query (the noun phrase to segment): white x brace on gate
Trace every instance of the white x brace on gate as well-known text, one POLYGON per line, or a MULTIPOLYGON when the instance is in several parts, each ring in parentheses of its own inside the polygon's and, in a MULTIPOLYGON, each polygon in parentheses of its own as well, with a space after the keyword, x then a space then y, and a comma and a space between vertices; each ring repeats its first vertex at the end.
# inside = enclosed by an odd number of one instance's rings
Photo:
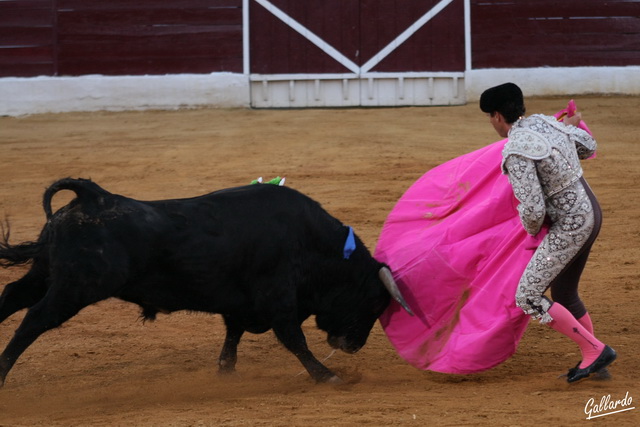
MULTIPOLYGON (((244 0, 244 69, 250 80, 252 107, 265 108, 380 106, 460 105, 465 103, 464 69, 468 63, 468 0, 440 0, 363 64, 359 65, 311 30, 275 5, 276 0, 244 0), (317 47, 348 71, 343 73, 310 72, 298 73, 253 73, 257 67, 250 63, 251 53, 250 31, 261 31, 258 22, 252 22, 253 10, 264 14, 264 10, 257 11, 256 8, 263 8, 288 27, 286 31, 293 31, 317 47), (462 66, 453 71, 375 71, 376 67, 434 18, 455 1, 464 2, 463 25, 464 44, 455 55, 461 55, 462 66)), ((410 46, 418 56, 422 53, 420 46, 410 46)), ((379 0, 380 8, 385 5, 384 0, 379 0)), ((460 11, 463 6, 460 2, 457 6, 460 11)))

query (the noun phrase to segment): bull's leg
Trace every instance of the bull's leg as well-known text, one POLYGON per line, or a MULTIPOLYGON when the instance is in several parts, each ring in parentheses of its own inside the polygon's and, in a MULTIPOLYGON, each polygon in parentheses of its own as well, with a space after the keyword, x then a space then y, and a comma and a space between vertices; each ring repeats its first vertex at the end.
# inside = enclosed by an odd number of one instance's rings
POLYGON ((52 275, 50 279, 51 283, 45 297, 30 308, 11 340, 0 356, 0 388, 4 383, 6 376, 22 353, 43 333, 59 326, 75 315, 82 309, 87 306, 112 296, 115 289, 123 284, 116 278, 117 276, 106 271, 88 270, 74 270, 52 275))
POLYGON ((220 354, 218 363, 219 369, 219 373, 226 374, 234 372, 237 359, 237 348, 240 340, 245 330, 241 327, 229 316, 224 316, 224 319, 226 327, 226 335, 224 344, 220 354))
POLYGON ((280 318, 275 320, 273 327, 274 332, 283 345, 297 357, 313 379, 317 382, 342 382, 339 378, 319 361, 315 357, 308 348, 302 329, 296 318, 293 316, 290 318, 280 318))
POLYGON ((0 356, 0 388, 4 383, 6 376, 19 357, 40 335, 49 330, 57 327, 72 317, 88 304, 80 304, 69 300, 63 301, 59 299, 45 297, 45 298, 29 309, 22 322, 16 331, 13 337, 3 352, 0 356))
POLYGON ((46 292, 46 278, 41 274, 37 273, 32 269, 24 276, 18 280, 6 285, 0 297, 0 323, 16 312, 34 305, 43 298, 46 292))

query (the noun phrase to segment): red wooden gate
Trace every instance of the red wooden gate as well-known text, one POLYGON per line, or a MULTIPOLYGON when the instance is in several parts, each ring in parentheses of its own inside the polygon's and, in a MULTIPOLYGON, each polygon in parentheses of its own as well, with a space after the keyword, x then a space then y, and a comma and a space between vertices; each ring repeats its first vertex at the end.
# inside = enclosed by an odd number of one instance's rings
POLYGON ((465 0, 249 0, 249 66, 253 107, 354 106, 464 104, 464 90, 465 52, 465 0))

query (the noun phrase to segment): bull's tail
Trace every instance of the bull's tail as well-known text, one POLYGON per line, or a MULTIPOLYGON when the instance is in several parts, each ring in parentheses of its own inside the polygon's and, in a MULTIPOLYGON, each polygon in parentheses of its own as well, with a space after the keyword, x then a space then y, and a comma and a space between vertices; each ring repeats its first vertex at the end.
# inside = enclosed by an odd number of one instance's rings
POLYGON ((37 242, 27 242, 16 245, 9 244, 9 240, 10 232, 8 222, 4 224, 0 224, 1 237, 0 238, 0 267, 6 268, 12 266, 25 264, 31 262, 40 252, 41 248, 41 244, 37 242))
POLYGON ((82 179, 65 178, 57 181, 50 186, 45 192, 43 198, 43 206, 47 219, 50 219, 53 214, 51 206, 51 200, 56 193, 62 190, 69 190, 75 193, 80 201, 92 200, 109 194, 111 194, 90 180, 82 179))

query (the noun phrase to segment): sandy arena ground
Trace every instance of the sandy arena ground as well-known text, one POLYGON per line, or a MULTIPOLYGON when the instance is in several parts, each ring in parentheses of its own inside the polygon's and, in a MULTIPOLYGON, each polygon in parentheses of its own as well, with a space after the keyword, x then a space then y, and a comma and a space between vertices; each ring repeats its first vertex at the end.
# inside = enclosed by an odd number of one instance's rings
MULTIPOLYGON (((395 352, 378 324, 366 345, 357 355, 335 354, 325 362, 347 380, 343 386, 315 385, 295 358, 278 343, 272 333, 245 336, 240 346, 237 375, 218 377, 215 363, 225 335, 221 317, 216 315, 177 313, 142 324, 137 306, 110 299, 86 309, 59 329, 46 333, 21 356, 0 392, 0 426, 209 426, 320 425, 553 426, 586 424, 640 426, 640 408, 586 421, 585 407, 591 398, 632 399, 632 404, 616 409, 628 409, 640 401, 640 326, 637 306, 640 298, 640 143, 640 97, 580 97, 575 100, 599 142, 598 159, 584 163, 585 173, 604 209, 604 224, 581 284, 582 295, 594 320, 597 336, 619 352, 610 381, 586 381, 571 385, 557 378, 580 359, 579 350, 568 338, 532 322, 515 356, 503 364, 479 375, 457 376, 420 371, 408 365, 395 352)), ((112 192, 144 200, 187 197, 246 183, 259 176, 287 176, 287 185, 308 193, 341 221, 352 226, 372 251, 386 216, 402 193, 429 168, 498 139, 486 118, 473 103, 459 107, 335 110, 197 110, 112 113, 49 114, 0 119, 0 217, 9 217, 13 243, 35 239, 45 220, 40 201, 44 188, 56 179, 69 176, 90 178, 112 192)), ((311 319, 304 324, 311 350, 322 360, 331 350, 311 319)), ((552 113, 566 105, 566 98, 529 99, 527 111, 552 113)), ((23 310, 0 325, 0 349, 6 345, 25 314, 23 310)), ((24 267, 0 271, 0 288, 24 274, 24 267)), ((66 202, 61 193, 56 206, 66 202)))

